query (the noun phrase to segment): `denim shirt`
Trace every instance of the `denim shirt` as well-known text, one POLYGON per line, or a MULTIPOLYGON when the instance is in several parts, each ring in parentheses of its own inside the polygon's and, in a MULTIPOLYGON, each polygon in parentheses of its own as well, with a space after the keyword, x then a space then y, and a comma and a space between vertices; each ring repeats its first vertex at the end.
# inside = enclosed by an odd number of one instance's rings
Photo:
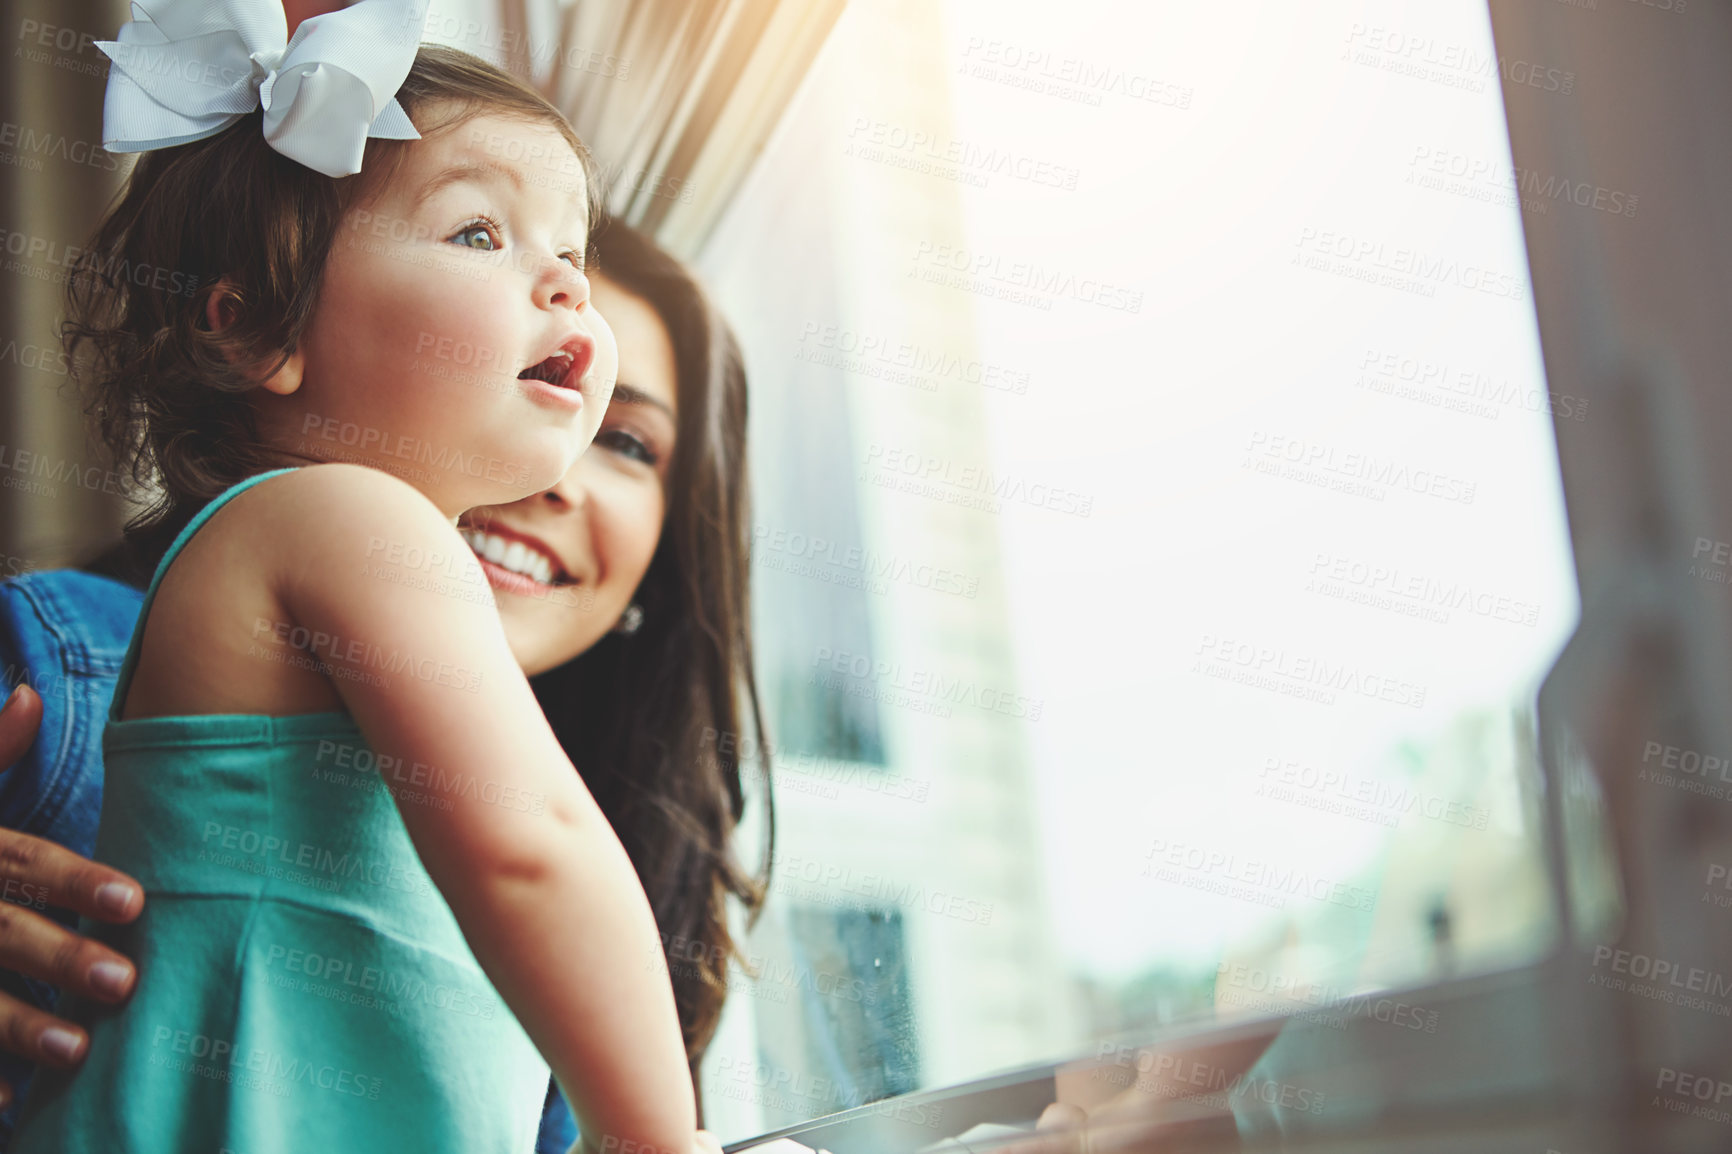
MULTIPOLYGON (((0 671, 8 698, 16 685, 27 682, 41 696, 43 707, 40 733, 20 762, 0 774, 0 826, 48 839, 88 858, 94 846, 101 807, 103 776, 101 745, 107 710, 143 599, 143 591, 113 580, 70 569, 26 574, 0 583, 0 671)), ((564 1154, 578 1138, 574 1120, 558 1088, 551 1083, 534 1154, 564 1154)), ((59 993, 46 983, 0 971, 0 990, 52 1012, 59 993)), ((0 1075, 12 1083, 21 1102, 34 1064, 8 1054, 0 1054, 0 1075)), ((39 905, 22 892, 7 896, 75 929, 78 915, 39 905)), ((10 1144, 16 1104, 0 1114, 0 1152, 10 1144)), ((484 1060, 484 1056, 450 1055, 450 1060, 484 1060)))

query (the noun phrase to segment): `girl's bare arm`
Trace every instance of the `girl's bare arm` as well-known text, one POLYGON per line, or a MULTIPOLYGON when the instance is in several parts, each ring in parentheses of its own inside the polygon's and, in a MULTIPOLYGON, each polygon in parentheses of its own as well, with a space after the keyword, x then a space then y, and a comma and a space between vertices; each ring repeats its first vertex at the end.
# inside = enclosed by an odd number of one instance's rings
POLYGON ((310 631, 337 689, 376 753, 438 768, 451 806, 399 800, 400 813, 424 864, 456 916, 476 957, 547 1060, 573 1108, 588 1148, 688 1153, 696 1131, 694 1099, 674 1002, 653 915, 630 860, 558 742, 508 648, 489 589, 455 528, 417 490, 386 474, 357 466, 324 465, 301 470, 261 489, 255 517, 286 618, 310 631), (342 676, 344 670, 376 674, 381 667, 398 669, 382 677, 342 676))

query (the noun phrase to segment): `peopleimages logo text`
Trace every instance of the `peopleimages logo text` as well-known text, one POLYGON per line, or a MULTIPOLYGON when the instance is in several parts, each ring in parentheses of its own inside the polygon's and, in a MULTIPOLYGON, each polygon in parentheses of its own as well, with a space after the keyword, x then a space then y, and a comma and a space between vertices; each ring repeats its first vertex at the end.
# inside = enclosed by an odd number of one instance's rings
POLYGON ((1513 301, 1526 300, 1527 292, 1525 281, 1509 273, 1486 268, 1454 257, 1430 254, 1411 248, 1390 246, 1383 241, 1330 230, 1307 228, 1302 229, 1297 244, 1300 253, 1332 258, 1372 271, 1381 271, 1431 284, 1447 284, 1513 301))
POLYGON ((1144 293, 1112 285, 1096 278, 1080 276, 1066 270, 1045 267, 1025 260, 1006 260, 1003 255, 922 241, 916 247, 914 264, 929 271, 954 274, 983 283, 998 284, 1047 298, 1069 298, 1085 304, 1134 313, 1140 312, 1144 293))

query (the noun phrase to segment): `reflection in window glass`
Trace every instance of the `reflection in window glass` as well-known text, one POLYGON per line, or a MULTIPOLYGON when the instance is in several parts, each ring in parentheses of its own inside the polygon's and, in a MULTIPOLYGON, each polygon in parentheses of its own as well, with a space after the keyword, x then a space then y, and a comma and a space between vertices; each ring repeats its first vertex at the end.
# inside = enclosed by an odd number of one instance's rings
POLYGON ((851 682, 811 644, 811 623, 821 620, 830 651, 848 654, 848 661, 873 660, 868 595, 858 583, 811 580, 813 574, 827 572, 834 559, 864 555, 853 478, 844 461, 827 448, 850 439, 845 397, 839 390, 791 390, 764 422, 786 432, 766 434, 790 449, 782 466, 801 481, 796 486, 760 489, 754 523, 754 547, 763 586, 776 597, 777 612, 764 614, 756 627, 771 690, 768 710, 777 748, 804 761, 822 759, 882 766, 885 760, 874 697, 850 691, 851 682))
POLYGON ((786 695, 775 722, 779 850, 767 913, 746 940, 761 977, 740 977, 707 1068, 709 1120, 727 1138, 852 1104, 846 1093, 938 1086, 1080 1051, 1103 1034, 1181 1019, 1364 1005, 1364 992, 1519 964, 1550 942, 1531 698, 1578 614, 1553 439, 1590 414, 1544 379, 1521 241, 1521 213, 1577 211, 1570 203, 1523 203, 1509 156, 1488 19, 1468 0, 1315 6, 1090 0, 1056 7, 953 0, 856 0, 699 263, 743 339, 752 383, 756 614, 768 682, 813 681, 872 708, 858 724, 786 695), (799 978, 799 965, 856 973, 866 955, 897 958, 899 992, 870 1003, 799 978), (1420 38, 1451 47, 1446 68, 1407 68, 1386 46, 1420 38), (769 1086, 828 1085, 790 1107, 769 1086))
MULTIPOLYGON (((812 977, 801 985, 794 1013, 783 1016, 783 1042, 794 1052, 776 1064, 824 1070, 842 1104, 852 1106, 919 1089, 919 1044, 910 996, 908 962, 900 910, 877 908, 833 909, 803 907, 791 911, 790 935, 798 965, 812 977)), ((768 1050, 770 1029, 762 1030, 760 1046, 768 1050)), ((797 1114, 782 1120, 789 1123, 804 1120, 797 1114)))

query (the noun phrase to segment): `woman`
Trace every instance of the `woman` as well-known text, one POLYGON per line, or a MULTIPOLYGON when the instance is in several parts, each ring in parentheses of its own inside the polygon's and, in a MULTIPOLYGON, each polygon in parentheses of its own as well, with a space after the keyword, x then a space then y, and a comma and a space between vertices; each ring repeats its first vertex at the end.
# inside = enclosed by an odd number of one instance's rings
MULTIPOLYGON (((669 950, 676 1001, 693 1074, 722 1011, 727 960, 734 951, 725 916, 730 893, 753 915, 762 905, 767 874, 748 875, 728 847, 743 806, 739 766, 717 734, 759 733, 762 721, 751 670, 744 496, 745 382, 737 347, 693 279, 647 239, 620 225, 602 226, 594 237, 594 301, 616 330, 621 350, 621 379, 594 445, 554 490, 467 518, 465 533, 481 555, 512 645, 561 741, 637 867, 669 950)), ((0 960, 27 974, 113 1002, 128 996, 134 978, 129 964, 27 912, 0 908, 0 960), (92 985, 90 974, 108 965, 109 985, 92 985)), ((92 901, 99 887, 119 876, 19 835, 4 835, 0 848, 11 884, 54 894, 54 903, 121 922, 137 914, 136 898, 105 914, 92 901)), ((77 1064, 84 1039, 45 1013, 0 1000, 0 1047, 57 1066, 77 1064), (58 1028, 61 1046, 43 1045, 58 1028)), ((177 526, 171 518, 98 567, 141 585, 177 526)), ((551 1092, 538 1149, 565 1150, 573 1137, 570 1115, 551 1092)), ((72 779, 84 795, 100 794, 100 766, 42 777, 61 792, 72 779)), ((56 826, 49 835, 87 852, 96 809, 85 797, 88 830, 56 826)), ((775 830, 766 787, 765 872, 775 830)), ((107 702, 85 694, 75 707, 99 717, 107 702)), ((63 575, 41 573, 27 580, 51 584, 63 575)))

